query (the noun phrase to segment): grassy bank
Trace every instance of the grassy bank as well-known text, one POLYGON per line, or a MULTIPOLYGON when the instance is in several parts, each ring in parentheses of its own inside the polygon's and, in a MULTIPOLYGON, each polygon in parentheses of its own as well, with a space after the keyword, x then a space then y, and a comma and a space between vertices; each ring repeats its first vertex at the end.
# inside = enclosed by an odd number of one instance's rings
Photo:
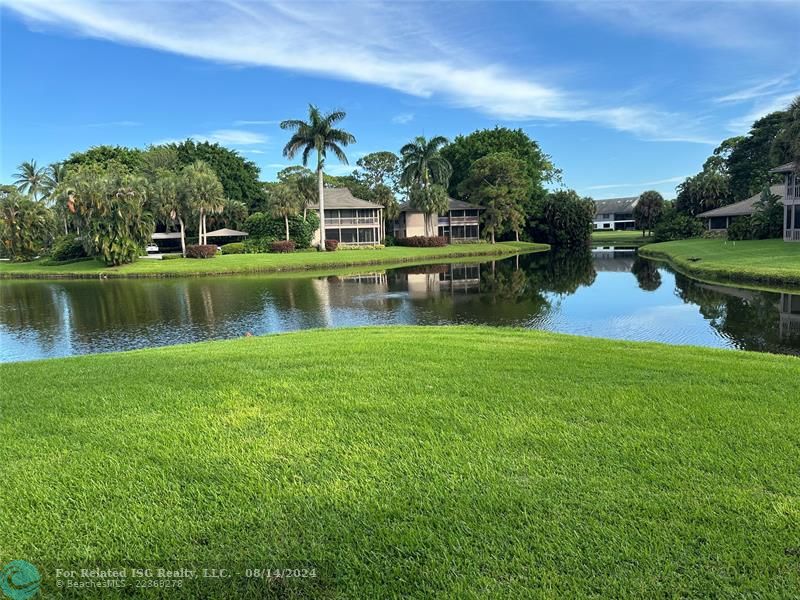
POLYGON ((691 239, 678 241, 650 244, 639 249, 640 254, 649 258, 666 260, 682 271, 690 275, 724 281, 735 281, 795 286, 800 284, 800 244, 784 242, 778 239, 734 242, 718 239, 691 239))
POLYGON ((140 260, 120 267, 107 267, 95 260, 83 261, 62 265, 46 265, 41 260, 24 263, 0 262, 0 278, 42 278, 153 277, 173 277, 313 270, 368 265, 392 264, 462 257, 504 255, 548 250, 548 245, 520 242, 501 242, 493 245, 489 243, 453 245, 437 248, 421 248, 389 247, 380 249, 340 250, 333 252, 300 252, 288 254, 250 254, 217 256, 211 259, 140 260))
POLYGON ((0 548, 5 557, 30 560, 42 571, 44 597, 69 596, 71 591, 54 587, 55 568, 142 566, 230 569, 230 579, 188 579, 168 597, 372 597, 793 597, 800 588, 800 425, 797 401, 798 359, 762 354, 622 342, 490 328, 376 328, 320 331, 0 366, 0 523, 0 548), (316 578, 247 579, 247 568, 316 569, 316 578))
POLYGON ((593 231, 591 237, 592 243, 598 245, 640 245, 648 243, 652 241, 652 235, 643 236, 641 231, 634 230, 632 231, 593 231))

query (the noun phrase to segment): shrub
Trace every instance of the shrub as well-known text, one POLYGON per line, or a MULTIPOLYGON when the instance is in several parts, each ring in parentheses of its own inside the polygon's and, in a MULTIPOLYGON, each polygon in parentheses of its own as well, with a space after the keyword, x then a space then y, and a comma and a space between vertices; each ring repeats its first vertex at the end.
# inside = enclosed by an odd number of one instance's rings
POLYGON ((241 242, 235 242, 233 243, 226 244, 221 247, 221 252, 223 255, 240 254, 244 254, 246 249, 245 247, 245 243, 241 242))
POLYGON ((669 209, 664 214, 654 229, 654 241, 658 242, 684 239, 702 236, 704 229, 702 223, 695 218, 681 213, 673 209, 669 209))
POLYGON ((338 247, 339 243, 338 240, 332 239, 328 239, 326 240, 325 241, 325 249, 328 251, 336 251, 338 247))
POLYGON ((280 253, 287 253, 294 252, 296 245, 293 240, 282 240, 273 242, 270 247, 271 252, 280 253))
POLYGON ((754 239, 751 218, 748 216, 743 216, 734 220, 729 226, 727 230, 727 235, 728 239, 734 241, 754 239))
POLYGON ((398 246, 417 247, 442 247, 448 245, 448 238, 443 236, 410 236, 412 237, 398 238, 395 240, 398 246))
MULTIPOLYGON (((535 200, 531 205, 526 233, 533 241, 547 243, 556 247, 586 247, 590 244, 595 212, 595 203, 590 199, 581 197, 573 190, 559 190, 535 200)), ((491 215, 484 214, 484 221, 491 215)))
POLYGON ((245 254, 265 253, 269 252, 272 243, 277 240, 270 237, 265 237, 263 238, 257 238, 249 239, 244 242, 243 241, 245 254))
POLYGON ((81 239, 73 235, 60 236, 54 243, 50 255, 50 260, 57 262, 70 261, 88 257, 81 239))
POLYGON ((383 241, 384 246, 387 247, 391 247, 396 245, 396 240, 395 236, 391 235, 386 235, 383 241))
MULTIPOLYGON (((250 240, 266 238, 272 240, 284 239, 285 235, 285 226, 283 218, 274 218, 264 213, 257 212, 250 215, 245 222, 244 228, 250 235, 250 240)), ((302 214, 289 217, 289 234, 291 239, 295 241, 297 249, 310 247, 314 234, 319 226, 319 215, 313 211, 308 211, 304 222, 302 214)))
POLYGON ((186 249, 186 258, 213 258, 217 252, 217 246, 213 245, 189 245, 186 249))

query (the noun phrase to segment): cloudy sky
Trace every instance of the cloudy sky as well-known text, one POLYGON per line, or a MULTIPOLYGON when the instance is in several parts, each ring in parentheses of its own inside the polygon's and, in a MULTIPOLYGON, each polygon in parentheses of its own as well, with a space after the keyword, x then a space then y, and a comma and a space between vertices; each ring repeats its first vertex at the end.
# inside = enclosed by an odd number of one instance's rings
MULTIPOLYGON (((167 140, 208 139, 235 149, 258 164, 266 180, 287 163, 280 153, 287 136, 277 125, 281 119, 303 117, 308 103, 347 111, 346 126, 359 140, 348 152, 352 162, 367 152, 397 149, 416 134, 453 136, 498 124, 525 129, 564 171, 564 184, 599 199, 657 189, 672 198, 676 183, 696 171, 720 139, 746 132, 754 118, 785 106, 800 90, 800 43, 796 37, 800 2, 662 2, 658 1, 526 2, 214 2, 94 0, 1 0, 2 99, 0 180, 8 181, 19 162, 33 158, 42 164, 61 160, 71 152, 100 144, 143 146, 167 140)), ((353 169, 330 161, 329 170, 340 175, 353 169)))

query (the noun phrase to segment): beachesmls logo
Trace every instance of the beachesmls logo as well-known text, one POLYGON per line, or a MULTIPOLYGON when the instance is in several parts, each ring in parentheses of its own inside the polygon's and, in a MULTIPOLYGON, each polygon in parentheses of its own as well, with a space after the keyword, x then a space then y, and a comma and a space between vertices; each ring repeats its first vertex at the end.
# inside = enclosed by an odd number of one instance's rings
POLYGON ((26 600, 33 597, 39 591, 40 587, 41 577, 36 567, 27 561, 21 560, 14 560, 5 565, 0 573, 0 589, 5 597, 11 600, 26 600))

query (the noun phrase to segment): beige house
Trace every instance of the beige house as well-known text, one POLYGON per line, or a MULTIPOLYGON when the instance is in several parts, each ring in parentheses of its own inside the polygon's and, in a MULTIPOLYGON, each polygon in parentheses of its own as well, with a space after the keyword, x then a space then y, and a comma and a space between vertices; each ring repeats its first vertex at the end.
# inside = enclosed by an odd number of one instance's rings
POLYGON ((480 240, 480 213, 485 207, 449 198, 447 212, 441 215, 431 215, 427 217, 424 213, 411 207, 408 202, 399 206, 400 214, 393 224, 393 232, 396 237, 431 236, 435 235, 449 238, 451 243, 459 243, 476 241, 480 240), (426 217, 428 222, 426 227, 426 217))
MULTIPOLYGON (((343 245, 371 245, 382 244, 384 240, 383 206, 354 197, 348 188, 326 188, 324 192, 325 210, 325 240, 336 240, 343 245)), ((312 245, 320 245, 320 230, 318 229, 313 237, 312 245)), ((309 208, 318 212, 319 204, 313 204, 309 208)))

